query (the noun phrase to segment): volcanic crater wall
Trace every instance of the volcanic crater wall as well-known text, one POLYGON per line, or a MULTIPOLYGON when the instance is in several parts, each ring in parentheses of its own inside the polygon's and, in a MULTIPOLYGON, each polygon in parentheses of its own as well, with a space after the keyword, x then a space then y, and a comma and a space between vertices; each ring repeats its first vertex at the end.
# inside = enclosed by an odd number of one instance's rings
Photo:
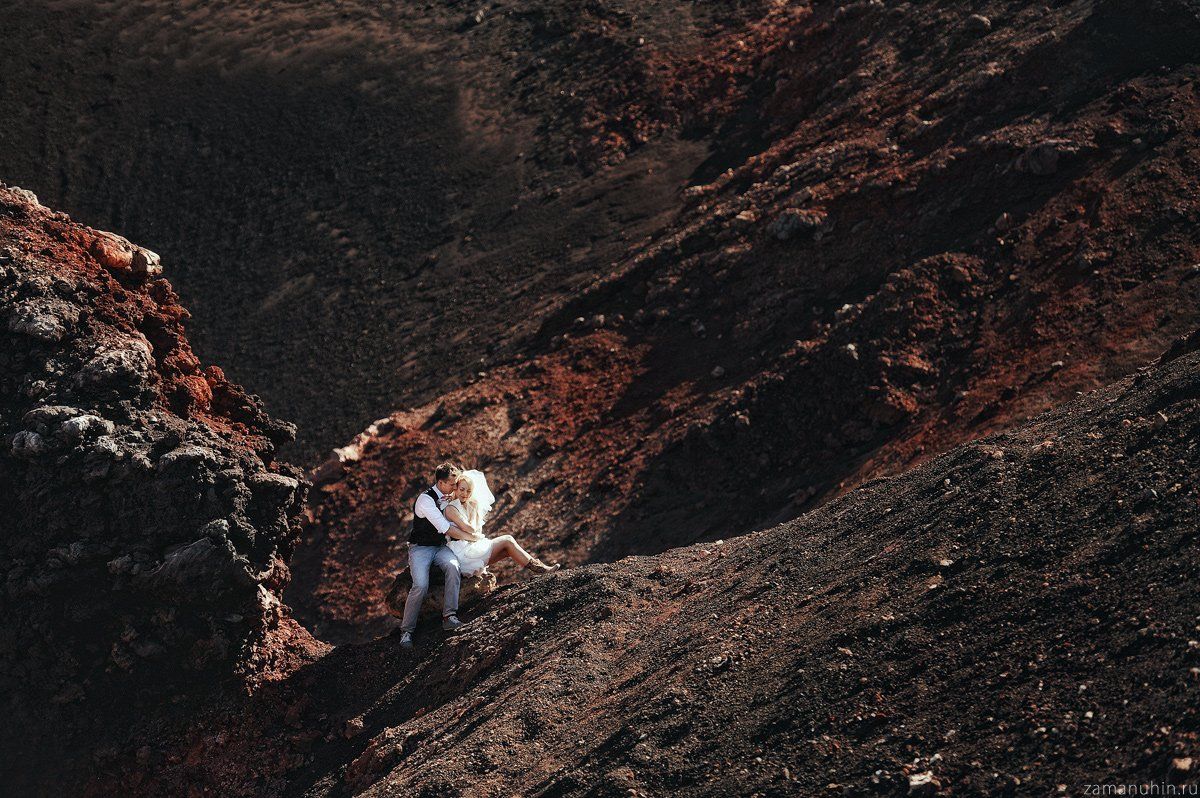
POLYGON ((675 126, 703 138, 710 153, 648 238, 632 243, 584 289, 536 318, 541 330, 515 358, 482 366, 471 384, 395 411, 336 453, 319 475, 307 544, 298 549, 291 603, 318 631, 387 618, 382 601, 388 574, 404 557, 394 540, 412 506, 414 482, 447 456, 487 470, 499 497, 490 524, 569 564, 611 560, 734 535, 795 517, 875 476, 898 473, 963 442, 999 430, 1123 376, 1200 323, 1200 107, 1196 91, 1200 6, 1190 0, 1067 2, 1042 5, 996 0, 986 3, 793 3, 778 5, 680 55, 657 48, 650 19, 631 22, 630 35, 645 35, 658 67, 652 94, 640 93, 621 68, 605 73, 609 90, 583 94, 596 125, 637 130, 608 154, 634 153, 675 126))
POLYGON ((506 343, 528 336, 543 308, 605 266, 673 201, 700 149, 651 159, 611 181, 600 178, 582 193, 562 190, 578 181, 591 133, 603 141, 610 119, 597 131, 578 130, 591 99, 653 79, 630 24, 639 16, 677 27, 666 41, 694 44, 742 9, 682 8, 672 0, 585 4, 523 0, 483 11, 452 0, 426 4, 347 0, 289 3, 132 0, 115 4, 69 0, 0 0, 8 44, 0 53, 0 173, 88 223, 120 231, 169 257, 174 286, 196 318, 189 337, 197 350, 299 425, 292 457, 313 461, 401 402, 435 396, 462 381, 506 343))
POLYGON ((186 314, 161 272, 158 256, 115 235, 85 228, 42 206, 31 192, 0 186, 0 508, 0 561, 5 569, 0 630, 0 688, 7 714, 0 740, 9 789, 65 769, 67 749, 84 754, 100 741, 119 746, 125 722, 153 711, 187 684, 193 690, 260 675, 272 667, 268 635, 288 620, 278 600, 305 490, 296 470, 273 459, 275 446, 294 437, 293 426, 267 418, 257 401, 226 381, 218 368, 202 370, 182 334, 186 314))

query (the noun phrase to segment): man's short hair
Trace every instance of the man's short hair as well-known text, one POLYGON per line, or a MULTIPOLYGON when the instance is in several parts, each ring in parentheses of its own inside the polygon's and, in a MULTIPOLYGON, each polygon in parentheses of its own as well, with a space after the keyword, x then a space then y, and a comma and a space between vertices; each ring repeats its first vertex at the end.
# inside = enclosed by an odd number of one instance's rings
POLYGON ((460 468, 448 462, 439 465, 435 470, 435 481, 440 482, 457 478, 461 472, 460 468))

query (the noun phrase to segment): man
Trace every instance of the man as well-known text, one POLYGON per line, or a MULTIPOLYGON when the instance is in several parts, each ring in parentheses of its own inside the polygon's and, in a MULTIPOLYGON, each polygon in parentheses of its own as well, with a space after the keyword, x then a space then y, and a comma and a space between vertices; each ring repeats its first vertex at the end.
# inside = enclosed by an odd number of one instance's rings
POLYGON ((414 519, 408 542, 409 569, 412 585, 406 599, 402 620, 400 645, 406 649, 413 649, 413 634, 422 604, 428 591, 431 564, 436 563, 446 576, 443 602, 443 630, 456 631, 462 624, 456 616, 458 605, 460 582, 459 564, 454 554, 446 544, 452 526, 442 512, 453 498, 460 472, 459 468, 445 462, 435 469, 435 484, 418 496, 414 508, 414 519))

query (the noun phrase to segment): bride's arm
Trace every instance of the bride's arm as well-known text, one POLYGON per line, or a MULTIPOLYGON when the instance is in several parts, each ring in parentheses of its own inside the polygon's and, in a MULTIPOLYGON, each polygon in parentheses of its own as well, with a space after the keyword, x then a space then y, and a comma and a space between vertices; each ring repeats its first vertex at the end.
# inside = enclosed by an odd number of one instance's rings
POLYGON ((447 532, 448 536, 455 539, 469 541, 474 541, 480 538, 479 531, 469 524, 459 511, 452 505, 448 505, 445 510, 445 516, 451 523, 451 527, 447 532))

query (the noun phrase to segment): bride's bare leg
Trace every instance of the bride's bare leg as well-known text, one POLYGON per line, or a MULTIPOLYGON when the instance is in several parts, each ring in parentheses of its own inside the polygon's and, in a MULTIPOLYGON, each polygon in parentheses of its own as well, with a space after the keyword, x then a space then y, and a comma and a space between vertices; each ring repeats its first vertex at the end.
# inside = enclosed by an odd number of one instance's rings
POLYGON ((494 539, 494 543, 488 565, 493 564, 505 558, 510 558, 520 566, 524 567, 533 559, 531 555, 517 543, 511 535, 502 535, 494 539))

